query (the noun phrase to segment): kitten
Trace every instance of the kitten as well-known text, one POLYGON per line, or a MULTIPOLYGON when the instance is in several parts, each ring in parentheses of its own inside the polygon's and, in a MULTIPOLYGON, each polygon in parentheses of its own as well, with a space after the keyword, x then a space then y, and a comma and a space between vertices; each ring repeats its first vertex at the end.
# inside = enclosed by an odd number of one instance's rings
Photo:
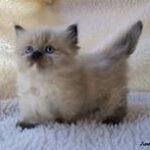
POLYGON ((15 25, 16 35, 17 33, 16 52, 19 72, 17 84, 21 115, 21 120, 17 123, 23 128, 29 128, 38 123, 43 123, 47 121, 55 121, 60 120, 68 122, 76 121, 80 117, 85 115, 88 113, 98 109, 100 113, 100 119, 106 123, 117 123, 121 121, 126 114, 127 106, 127 79, 126 75, 127 71, 127 57, 134 52, 143 27, 142 22, 138 21, 111 46, 100 53, 98 52, 90 55, 88 54, 83 57, 78 56, 79 45, 78 47, 78 30, 77 25, 74 24, 63 30, 45 28, 35 29, 25 29, 19 25, 15 25))

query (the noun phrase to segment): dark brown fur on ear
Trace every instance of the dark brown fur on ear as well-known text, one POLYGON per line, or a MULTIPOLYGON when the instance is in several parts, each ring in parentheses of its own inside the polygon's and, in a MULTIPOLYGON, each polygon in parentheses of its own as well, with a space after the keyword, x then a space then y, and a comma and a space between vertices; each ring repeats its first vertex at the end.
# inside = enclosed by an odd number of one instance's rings
POLYGON ((72 24, 74 25, 70 25, 67 29, 67 36, 68 40, 71 40, 72 44, 77 44, 78 42, 78 28, 77 24, 72 24))
POLYGON ((17 36, 22 32, 26 31, 25 30, 22 26, 18 25, 14 25, 15 31, 17 36))

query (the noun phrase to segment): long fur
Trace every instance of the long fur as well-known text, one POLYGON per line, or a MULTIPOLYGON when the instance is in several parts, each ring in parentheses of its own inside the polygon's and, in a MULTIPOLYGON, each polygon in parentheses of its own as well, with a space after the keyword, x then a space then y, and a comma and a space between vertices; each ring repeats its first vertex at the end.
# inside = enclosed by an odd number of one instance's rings
POLYGON ((27 30, 16 26, 17 35, 16 54, 18 62, 18 66, 20 71, 18 78, 18 91, 20 99, 21 121, 27 123, 36 123, 48 121, 62 120, 68 122, 77 120, 80 117, 88 114, 88 112, 92 112, 98 109, 100 112, 100 119, 104 121, 111 118, 115 119, 111 121, 121 121, 126 113, 127 102, 126 98, 127 92, 127 79, 126 75, 127 71, 127 63, 126 61, 130 54, 134 51, 142 30, 142 23, 139 21, 132 26, 129 30, 122 34, 119 39, 104 51, 95 53, 91 55, 86 54, 83 58, 78 55, 77 36, 77 25, 69 26, 66 30, 61 30, 44 28, 36 30, 27 30), (50 44, 57 49, 50 57, 46 58, 43 57, 41 61, 30 63, 32 62, 24 53, 25 47, 30 45, 43 52, 42 47, 47 44, 50 44))

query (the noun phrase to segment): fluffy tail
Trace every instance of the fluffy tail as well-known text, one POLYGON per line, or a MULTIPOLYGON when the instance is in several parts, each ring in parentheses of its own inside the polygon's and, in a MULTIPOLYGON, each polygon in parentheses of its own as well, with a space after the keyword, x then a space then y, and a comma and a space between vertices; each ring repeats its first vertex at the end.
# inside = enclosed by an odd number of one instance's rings
POLYGON ((126 58, 133 53, 135 49, 138 42, 140 36, 142 32, 143 26, 142 22, 140 21, 136 22, 136 23, 132 25, 132 27, 128 30, 119 38, 118 39, 108 50, 104 52, 106 57, 111 60, 115 61, 116 60, 121 59, 125 57, 126 58))
POLYGON ((140 36, 142 32, 143 26, 142 22, 140 21, 137 22, 130 27, 132 28, 129 29, 123 34, 111 45, 110 46, 99 53, 99 51, 96 52, 96 53, 88 55, 87 57, 83 57, 83 61, 85 65, 85 66, 90 67, 98 67, 106 69, 109 69, 111 66, 111 68, 115 66, 115 64, 121 64, 118 62, 124 62, 134 51, 138 42, 140 36))

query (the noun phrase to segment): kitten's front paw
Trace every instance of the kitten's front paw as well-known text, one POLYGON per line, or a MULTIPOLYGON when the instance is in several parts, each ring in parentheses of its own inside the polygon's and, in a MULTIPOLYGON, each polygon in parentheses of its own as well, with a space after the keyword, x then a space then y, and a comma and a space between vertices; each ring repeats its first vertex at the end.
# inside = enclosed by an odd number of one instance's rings
POLYGON ((18 128, 18 126, 22 128, 24 130, 25 129, 29 129, 34 128, 37 124, 28 123, 24 122, 20 121, 22 122, 18 122, 16 125, 18 128))

